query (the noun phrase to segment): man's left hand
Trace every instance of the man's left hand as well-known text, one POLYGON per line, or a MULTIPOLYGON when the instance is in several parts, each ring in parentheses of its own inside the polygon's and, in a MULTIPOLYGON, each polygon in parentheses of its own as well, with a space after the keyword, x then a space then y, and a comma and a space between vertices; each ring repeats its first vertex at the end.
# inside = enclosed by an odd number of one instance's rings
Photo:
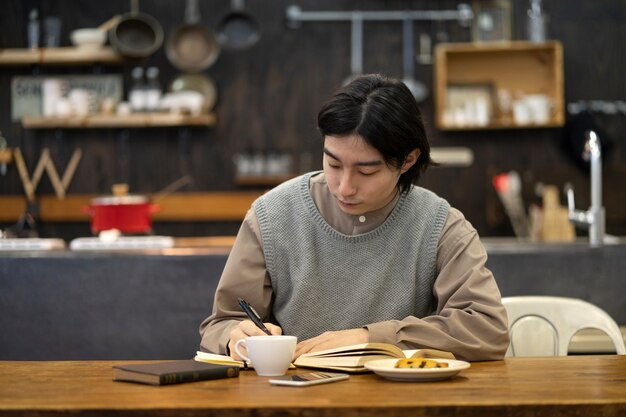
POLYGON ((297 357, 305 353, 362 343, 367 343, 369 340, 369 331, 365 328, 359 328, 355 329, 351 329, 338 331, 327 331, 318 336, 305 340, 297 344, 295 355, 294 357, 297 357))

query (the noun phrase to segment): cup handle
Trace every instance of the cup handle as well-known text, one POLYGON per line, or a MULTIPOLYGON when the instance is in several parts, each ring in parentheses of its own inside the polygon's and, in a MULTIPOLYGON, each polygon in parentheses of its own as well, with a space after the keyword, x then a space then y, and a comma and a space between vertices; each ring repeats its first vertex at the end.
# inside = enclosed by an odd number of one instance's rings
POLYGON ((251 362, 249 358, 242 353, 240 352, 239 348, 240 344, 244 344, 245 343, 245 339, 241 339, 237 341, 234 347, 234 348, 236 352, 244 361, 249 363, 251 362))

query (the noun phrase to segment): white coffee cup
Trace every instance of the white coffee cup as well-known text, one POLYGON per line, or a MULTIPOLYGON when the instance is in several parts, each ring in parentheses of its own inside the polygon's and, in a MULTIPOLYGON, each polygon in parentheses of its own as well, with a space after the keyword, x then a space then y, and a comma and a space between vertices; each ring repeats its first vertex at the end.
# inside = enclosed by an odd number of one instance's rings
POLYGON ((247 362, 251 362, 256 372, 260 376, 279 376, 285 374, 293 358, 297 342, 297 336, 251 336, 237 341, 234 348, 238 355, 247 362), (249 356, 244 355, 238 348, 242 345, 246 348, 249 356))

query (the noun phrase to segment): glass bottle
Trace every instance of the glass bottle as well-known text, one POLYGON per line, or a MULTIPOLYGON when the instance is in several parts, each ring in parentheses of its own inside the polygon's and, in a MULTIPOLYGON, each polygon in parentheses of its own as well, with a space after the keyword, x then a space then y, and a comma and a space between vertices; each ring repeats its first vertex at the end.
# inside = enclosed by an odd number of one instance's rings
POLYGON ((530 8, 527 12, 527 21, 528 39, 532 42, 544 42, 546 39, 546 17, 543 12, 542 7, 541 0, 530 0, 530 8))
POLYGON ((29 14, 29 19, 27 32, 28 38, 28 44, 29 48, 34 49, 38 48, 39 46, 40 26, 38 10, 36 9, 32 9, 29 14))
POLYGON ((144 71, 142 67, 136 67, 131 71, 132 83, 128 95, 128 99, 130 103, 131 108, 133 112, 140 112, 145 110, 146 106, 146 93, 144 79, 144 71))
POLYGON ((146 75, 147 79, 145 93, 146 109, 149 111, 154 111, 158 110, 160 106, 160 102, 162 94, 162 90, 161 85, 159 79, 159 69, 153 66, 146 69, 146 75))

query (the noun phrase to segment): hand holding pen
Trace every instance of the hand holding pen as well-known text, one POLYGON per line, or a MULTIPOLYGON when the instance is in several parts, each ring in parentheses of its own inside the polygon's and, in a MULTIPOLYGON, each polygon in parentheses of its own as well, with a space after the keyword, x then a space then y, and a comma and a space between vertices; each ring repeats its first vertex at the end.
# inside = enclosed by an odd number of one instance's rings
POLYGON ((268 335, 272 335, 270 331, 264 324, 256 311, 252 307, 251 305, 241 298, 237 298, 240 306, 254 324, 265 333, 268 335))

